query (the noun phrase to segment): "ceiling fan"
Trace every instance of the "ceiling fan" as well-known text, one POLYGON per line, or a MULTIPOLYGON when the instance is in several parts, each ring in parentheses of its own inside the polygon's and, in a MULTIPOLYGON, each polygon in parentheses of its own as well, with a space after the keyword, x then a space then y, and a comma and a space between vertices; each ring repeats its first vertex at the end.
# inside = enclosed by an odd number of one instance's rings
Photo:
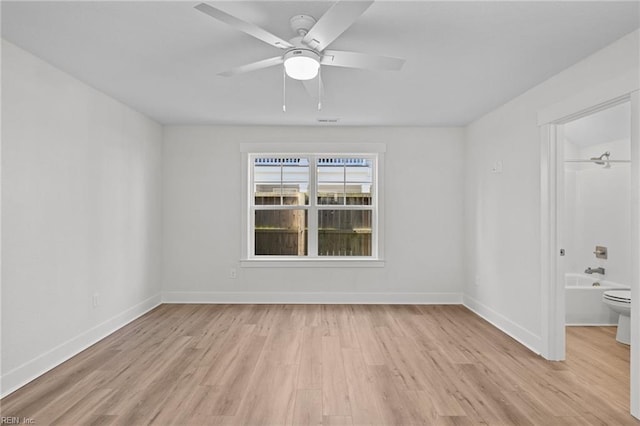
POLYGON ((301 80, 311 95, 315 90, 309 81, 318 78, 318 98, 322 91, 322 84, 319 74, 321 65, 376 70, 400 70, 405 59, 371 55, 356 52, 332 50, 325 49, 347 29, 371 6, 373 0, 362 1, 338 1, 318 20, 308 15, 295 15, 290 20, 291 28, 298 35, 287 41, 255 25, 242 20, 206 3, 198 4, 195 8, 200 11, 283 51, 283 54, 230 69, 218 74, 225 77, 284 64, 284 73, 292 79, 301 80))

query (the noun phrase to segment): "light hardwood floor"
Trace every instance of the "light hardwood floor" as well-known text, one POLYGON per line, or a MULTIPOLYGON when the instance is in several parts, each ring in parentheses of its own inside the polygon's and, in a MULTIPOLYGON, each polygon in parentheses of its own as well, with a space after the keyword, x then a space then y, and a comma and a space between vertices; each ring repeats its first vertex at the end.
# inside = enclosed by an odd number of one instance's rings
POLYGON ((316 305, 162 305, 1 401, 2 415, 33 418, 38 424, 205 425, 286 425, 379 425, 639 425, 629 414, 629 348, 615 342, 614 328, 574 327, 568 329, 568 361, 548 363, 461 306, 316 305))

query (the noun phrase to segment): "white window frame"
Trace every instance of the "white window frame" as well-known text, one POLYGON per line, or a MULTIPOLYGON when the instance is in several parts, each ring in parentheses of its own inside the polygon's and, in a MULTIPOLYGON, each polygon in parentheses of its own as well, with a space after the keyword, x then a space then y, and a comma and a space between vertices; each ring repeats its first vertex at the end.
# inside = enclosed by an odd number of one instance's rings
POLYGON ((240 265, 244 267, 384 267, 383 251, 384 243, 384 156, 387 147, 383 144, 377 143, 358 144, 348 143, 330 144, 291 144, 245 143, 240 146, 242 161, 242 249, 240 265), (255 206, 253 194, 253 160, 258 157, 282 158, 301 157, 309 158, 309 205, 276 206, 272 209, 308 210, 308 256, 254 256, 254 224, 256 207, 263 210, 266 206, 255 206), (356 158, 370 158, 373 164, 372 205, 323 205, 317 203, 317 181, 316 176, 317 168, 316 159, 323 157, 356 158), (322 210, 372 210, 372 256, 318 256, 317 250, 318 222, 318 213, 322 210))

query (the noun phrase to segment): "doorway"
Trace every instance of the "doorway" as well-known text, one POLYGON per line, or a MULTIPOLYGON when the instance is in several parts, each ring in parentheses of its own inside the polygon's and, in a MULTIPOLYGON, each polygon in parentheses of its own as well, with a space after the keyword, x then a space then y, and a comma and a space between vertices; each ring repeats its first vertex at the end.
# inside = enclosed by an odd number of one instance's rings
POLYGON ((630 154, 631 120, 630 101, 629 100, 555 126, 565 171, 558 178, 558 242, 564 252, 558 265, 560 276, 564 275, 565 295, 566 366, 583 374, 597 394, 607 394, 629 412, 629 341, 631 262, 631 223, 630 154))
MULTIPOLYGON (((564 360, 566 355, 565 325, 569 322, 593 321, 593 325, 614 322, 617 317, 609 312, 607 306, 598 302, 602 289, 592 288, 609 285, 629 288, 631 300, 638 300, 640 285, 640 207, 640 153, 638 113, 638 91, 589 107, 577 108, 555 119, 542 124, 542 219, 541 228, 542 246, 543 346, 542 355, 549 360, 564 360), (568 294, 568 287, 583 291, 577 297, 586 297, 587 291, 591 291, 591 310, 599 310, 600 318, 579 318, 580 312, 571 311, 577 304, 573 294, 568 294), (597 137, 603 127, 601 118, 627 112, 622 135, 597 137), (601 232, 600 227, 606 228, 608 214, 613 224, 609 226, 628 230, 612 240, 601 232), (613 203, 615 198, 624 211, 610 212, 608 203, 613 203), (567 188, 573 188, 570 197, 566 197, 567 188), (581 206, 576 205, 578 197, 583 198, 581 206), (609 246, 615 246, 615 260, 609 246), (603 174, 605 167, 614 173, 603 174), (593 247, 587 253, 585 248, 593 243, 593 247), (627 187, 619 188, 626 178, 627 187), (579 211, 575 209, 590 209, 590 212, 579 211), (617 181, 616 189, 610 186, 617 181), (570 145, 565 142, 574 139, 570 145)), ((639 370, 639 355, 640 331, 637 304, 631 303, 630 358, 630 412, 640 419, 639 370)))

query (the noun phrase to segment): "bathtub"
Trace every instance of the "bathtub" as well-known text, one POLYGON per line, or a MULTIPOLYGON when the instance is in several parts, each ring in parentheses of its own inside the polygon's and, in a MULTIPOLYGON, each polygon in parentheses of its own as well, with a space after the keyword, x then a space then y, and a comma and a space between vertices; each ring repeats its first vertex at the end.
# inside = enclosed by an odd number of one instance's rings
POLYGON ((617 325, 618 315, 602 302, 604 291, 615 289, 630 289, 628 285, 621 284, 605 280, 599 280, 597 276, 575 273, 565 273, 565 287, 566 291, 565 295, 566 309, 566 325, 617 325), (594 281, 600 283, 600 286, 593 286, 594 281))

